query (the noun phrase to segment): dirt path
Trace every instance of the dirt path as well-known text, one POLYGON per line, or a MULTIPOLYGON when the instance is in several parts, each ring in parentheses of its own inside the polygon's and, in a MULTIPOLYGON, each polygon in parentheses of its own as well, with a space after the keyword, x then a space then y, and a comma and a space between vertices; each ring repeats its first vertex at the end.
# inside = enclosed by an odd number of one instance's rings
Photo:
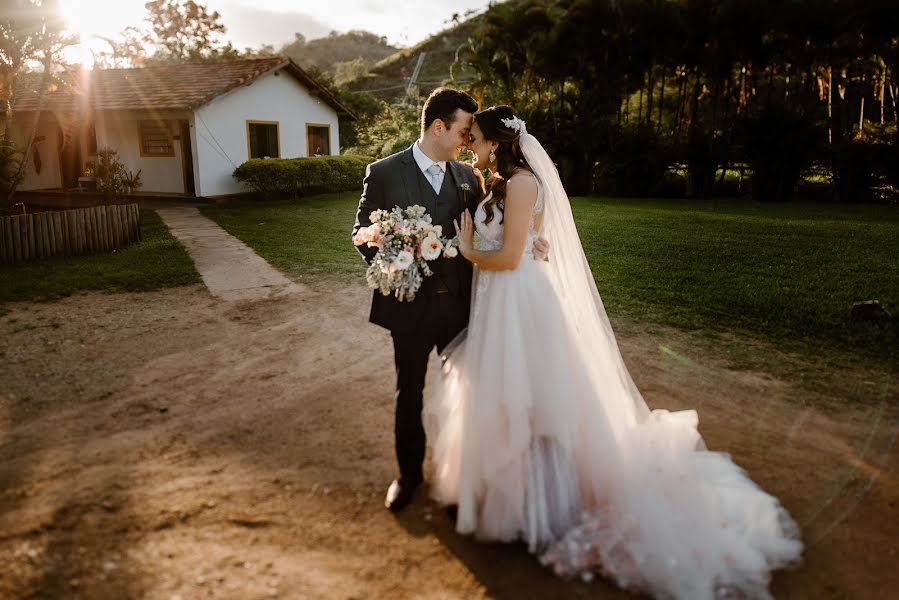
MULTIPOLYGON (((398 518, 381 507, 385 488, 394 474, 392 447, 392 357, 387 333, 366 323, 368 293, 363 287, 319 284, 300 294, 256 302, 221 303, 200 285, 144 294, 83 294, 52 304, 16 304, 0 322, 0 566, 0 598, 321 598, 352 599, 375 598, 627 598, 608 583, 586 584, 556 580, 519 545, 481 545, 455 535, 448 517, 422 495, 398 518)), ((808 548, 802 569, 776 575, 772 589, 777 598, 885 598, 899 590, 895 544, 899 530, 898 447, 889 453, 897 425, 895 390, 874 390, 872 404, 856 408, 815 396, 765 374, 729 371, 676 330, 615 322, 626 361, 649 403, 674 408, 697 407, 708 446, 730 452, 763 487, 779 497, 801 524, 808 548)), ((865 374, 852 372, 834 376, 855 377, 865 386, 865 374)))

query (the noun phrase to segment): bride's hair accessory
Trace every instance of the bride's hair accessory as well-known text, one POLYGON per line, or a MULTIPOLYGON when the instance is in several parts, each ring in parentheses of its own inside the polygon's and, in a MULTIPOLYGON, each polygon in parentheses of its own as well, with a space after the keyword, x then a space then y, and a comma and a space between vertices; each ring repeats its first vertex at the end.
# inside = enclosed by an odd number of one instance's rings
POLYGON ((522 135, 527 133, 525 122, 516 116, 512 116, 514 117, 508 119, 504 118, 501 120, 506 127, 512 129, 522 135))

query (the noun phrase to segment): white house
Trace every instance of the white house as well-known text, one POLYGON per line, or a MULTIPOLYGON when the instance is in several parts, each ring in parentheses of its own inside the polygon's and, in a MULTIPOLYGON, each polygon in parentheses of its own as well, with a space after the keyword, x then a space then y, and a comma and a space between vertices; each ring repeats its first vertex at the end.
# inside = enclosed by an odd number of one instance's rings
POLYGON ((338 118, 356 118, 333 95, 290 59, 278 57, 218 63, 192 63, 157 67, 84 71, 72 79, 72 84, 47 93, 38 107, 37 74, 19 78, 13 104, 16 139, 23 141, 30 135, 36 113, 40 110, 34 148, 27 158, 28 172, 21 190, 62 189, 75 188, 87 162, 96 156, 97 148, 111 147, 131 172, 141 171, 142 193, 169 193, 213 197, 246 191, 231 175, 236 167, 250 158, 277 157, 284 158, 339 154, 338 118))

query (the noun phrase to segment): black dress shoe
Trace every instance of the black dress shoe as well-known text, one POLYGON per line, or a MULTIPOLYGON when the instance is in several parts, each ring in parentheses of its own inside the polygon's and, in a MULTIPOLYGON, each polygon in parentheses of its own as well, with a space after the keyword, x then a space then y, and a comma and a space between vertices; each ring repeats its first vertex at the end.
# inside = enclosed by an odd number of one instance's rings
POLYGON ((448 518, 454 523, 457 521, 458 515, 458 504, 451 504, 444 507, 444 511, 448 518))
POLYGON ((401 480, 394 480, 388 489, 385 501, 385 507, 393 511, 398 511, 405 507, 411 500, 420 482, 405 482, 401 480))

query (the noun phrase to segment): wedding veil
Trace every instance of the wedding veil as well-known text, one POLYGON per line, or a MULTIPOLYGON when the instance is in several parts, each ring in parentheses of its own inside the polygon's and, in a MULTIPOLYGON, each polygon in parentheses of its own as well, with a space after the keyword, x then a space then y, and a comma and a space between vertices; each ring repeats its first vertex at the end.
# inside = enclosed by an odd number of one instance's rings
POLYGON ((516 119, 520 134, 519 142, 522 152, 543 190, 545 206, 540 234, 550 243, 549 272, 555 289, 560 298, 565 318, 590 375, 604 391, 602 401, 610 415, 623 417, 612 422, 633 425, 645 421, 649 415, 649 409, 627 370, 617 345, 613 331, 584 252, 574 220, 568 196, 563 187, 556 167, 538 140, 526 131, 523 121, 516 119))

